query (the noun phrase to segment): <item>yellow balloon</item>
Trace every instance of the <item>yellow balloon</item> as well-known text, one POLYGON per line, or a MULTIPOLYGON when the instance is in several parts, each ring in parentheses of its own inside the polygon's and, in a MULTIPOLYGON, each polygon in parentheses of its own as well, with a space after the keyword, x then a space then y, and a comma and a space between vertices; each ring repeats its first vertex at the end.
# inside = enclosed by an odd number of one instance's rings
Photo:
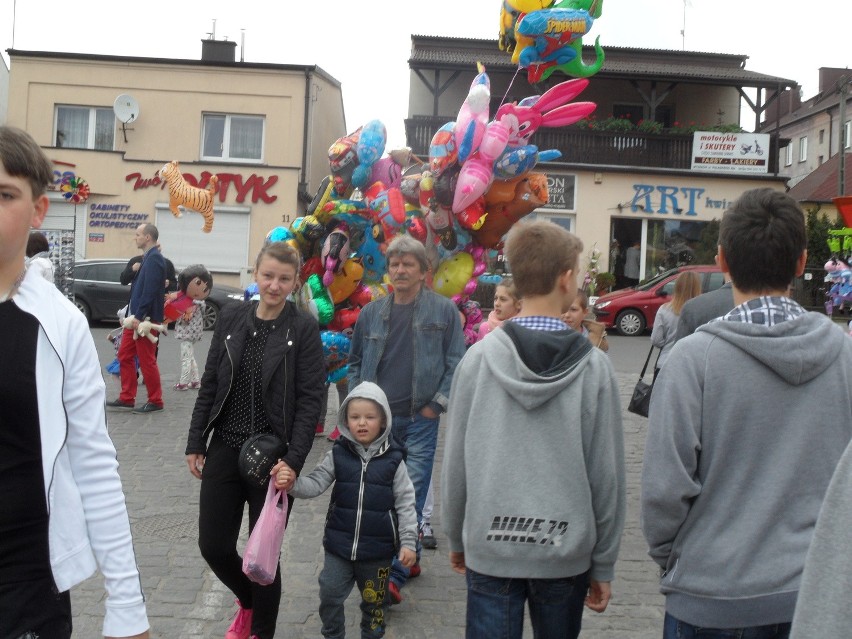
POLYGON ((434 277, 433 288, 436 292, 448 298, 462 293, 466 284, 473 275, 474 265, 474 259, 469 253, 459 252, 440 263, 434 277))
POLYGON ((342 266, 337 274, 336 273, 332 282, 327 288, 334 304, 338 304, 348 298, 356 289, 361 281, 364 271, 363 264, 357 259, 348 259, 342 266))

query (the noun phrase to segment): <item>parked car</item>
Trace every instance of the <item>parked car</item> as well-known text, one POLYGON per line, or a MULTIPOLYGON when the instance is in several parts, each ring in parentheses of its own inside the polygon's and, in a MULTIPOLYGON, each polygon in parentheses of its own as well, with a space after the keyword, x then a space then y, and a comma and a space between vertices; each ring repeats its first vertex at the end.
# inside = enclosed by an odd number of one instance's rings
MULTIPOLYGON (((76 261, 72 270, 74 299, 75 304, 86 317, 88 321, 117 320, 117 311, 129 302, 130 287, 120 284, 120 275, 128 260, 120 259, 88 259, 76 261)), ((205 330, 210 330, 215 326, 221 307, 230 301, 242 301, 244 297, 243 289, 214 283, 205 305, 204 324, 205 330)))
POLYGON ((592 307, 597 320, 605 324, 607 328, 614 328, 624 335, 633 336, 642 334, 646 328, 652 328, 658 309, 671 299, 677 275, 684 271, 695 271, 701 276, 702 293, 719 288, 724 282, 723 275, 716 265, 689 265, 671 269, 646 282, 635 287, 614 291, 597 298, 592 307))

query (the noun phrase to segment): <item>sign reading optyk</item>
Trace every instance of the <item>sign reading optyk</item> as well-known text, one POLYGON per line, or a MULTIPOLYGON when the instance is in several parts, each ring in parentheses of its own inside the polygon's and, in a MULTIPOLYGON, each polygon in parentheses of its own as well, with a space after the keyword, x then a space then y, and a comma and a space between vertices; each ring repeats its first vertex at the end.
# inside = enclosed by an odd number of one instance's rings
POLYGON ((696 131, 693 138, 692 169, 702 171, 732 173, 768 173, 768 163, 770 138, 769 134, 743 133, 725 133, 696 131))

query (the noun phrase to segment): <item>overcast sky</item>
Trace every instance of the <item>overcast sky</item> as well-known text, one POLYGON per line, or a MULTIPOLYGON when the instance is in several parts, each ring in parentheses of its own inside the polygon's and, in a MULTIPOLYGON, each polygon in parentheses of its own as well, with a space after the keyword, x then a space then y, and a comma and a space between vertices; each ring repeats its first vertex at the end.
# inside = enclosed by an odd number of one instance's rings
MULTIPOLYGON (((200 59, 201 41, 212 32, 214 18, 216 39, 241 40, 241 30, 245 29, 244 59, 248 62, 319 65, 342 83, 348 131, 376 117, 388 126, 388 147, 404 145, 403 123, 407 110, 410 34, 496 39, 501 0, 435 0, 399 3, 388 0, 286 0, 277 3, 268 0, 139 2, 131 0, 78 0, 67 3, 19 0, 0 0, 0 48, 8 68, 7 48, 30 50, 191 59, 200 59)), ((819 66, 848 67, 852 59, 848 29, 852 19, 852 5, 844 0, 796 2, 789 0, 685 0, 642 0, 604 0, 603 13, 590 34, 600 36, 602 45, 670 49, 748 54, 747 69, 794 80, 802 85, 805 99, 818 91, 819 66)), ((65 79, 85 83, 86 77, 65 79)))

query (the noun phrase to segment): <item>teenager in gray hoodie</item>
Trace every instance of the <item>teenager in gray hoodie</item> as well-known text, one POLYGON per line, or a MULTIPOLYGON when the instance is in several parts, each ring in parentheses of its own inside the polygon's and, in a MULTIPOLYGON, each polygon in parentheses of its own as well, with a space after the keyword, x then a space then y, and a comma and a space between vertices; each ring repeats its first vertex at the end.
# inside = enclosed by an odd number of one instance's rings
POLYGON ((741 636, 778 639, 788 636, 805 559, 821 503, 833 471, 852 434, 852 341, 824 315, 807 312, 786 295, 788 284, 805 270, 807 240, 803 213, 791 197, 769 188, 746 191, 724 216, 720 226, 719 264, 732 279, 735 308, 719 320, 701 326, 695 333, 676 343, 656 382, 651 402, 642 481, 642 526, 653 559, 662 567, 661 590, 666 596, 665 638, 693 638, 700 627, 702 637, 741 636))
POLYGON ((507 237, 506 250, 517 292, 523 300, 521 312, 469 349, 454 373, 443 464, 443 521, 450 545, 450 563, 456 571, 466 574, 468 589, 466 628, 467 639, 518 638, 523 634, 524 605, 529 604, 532 627, 538 639, 565 639, 579 635, 584 604, 599 613, 607 607, 625 513, 625 488, 622 427, 618 385, 608 357, 560 319, 577 294, 576 272, 582 245, 579 239, 551 222, 537 221, 517 225, 507 237))
MULTIPOLYGON (((385 393, 374 383, 362 382, 349 393, 339 410, 339 438, 313 471, 296 479, 289 491, 295 498, 314 498, 334 484, 324 534, 325 561, 320 577, 320 613, 323 637, 336 639, 345 637, 344 603, 356 582, 362 597, 361 638, 381 638, 385 631, 384 611, 391 561, 396 554, 405 567, 415 564, 418 532, 414 488, 405 466, 403 449, 391 438, 391 411, 385 393)), ((283 488, 293 482, 293 472, 284 466, 275 472, 276 487, 283 488)))

